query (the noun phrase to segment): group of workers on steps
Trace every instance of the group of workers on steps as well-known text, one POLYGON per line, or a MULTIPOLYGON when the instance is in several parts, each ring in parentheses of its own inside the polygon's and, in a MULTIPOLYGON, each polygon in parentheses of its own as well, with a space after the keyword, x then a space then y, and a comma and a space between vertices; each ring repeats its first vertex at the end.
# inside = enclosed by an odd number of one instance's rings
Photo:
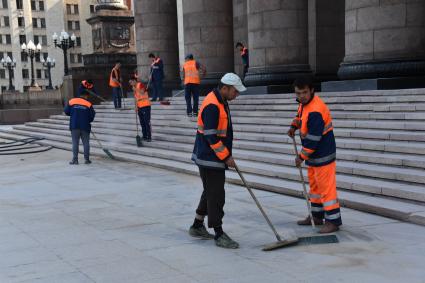
MULTIPOLYGON (((187 116, 197 117, 197 129, 194 147, 191 159, 199 168, 199 174, 202 181, 203 189, 195 214, 195 218, 188 231, 191 236, 204 239, 214 239, 217 246, 232 249, 238 248, 239 244, 228 236, 222 228, 224 214, 225 194, 225 171, 236 166, 232 153, 233 135, 232 119, 228 102, 237 98, 240 93, 246 90, 239 76, 233 73, 227 73, 221 78, 217 87, 207 94, 198 112, 199 88, 202 78, 206 73, 206 67, 196 60, 192 54, 188 54, 181 70, 181 75, 184 86, 187 116), (204 217, 208 218, 207 227, 214 229, 214 234, 210 234, 204 224, 204 217)), ((314 91, 313 80, 309 77, 300 77, 294 81, 294 90, 298 104, 298 110, 287 133, 290 138, 295 138, 295 132, 299 131, 303 148, 293 162, 298 168, 305 162, 307 166, 310 189, 309 198, 315 225, 323 225, 319 233, 332 233, 338 231, 342 222, 336 187, 336 147, 331 114, 327 106, 314 91)), ((78 164, 78 155, 79 139, 83 141, 85 163, 90 164, 89 145, 91 126, 95 116, 95 112, 89 100, 90 94, 96 94, 92 81, 87 80, 82 82, 77 94, 65 108, 66 115, 70 116, 70 125, 73 147, 73 158, 70 164, 78 164)), ((144 85, 139 79, 136 72, 130 79, 129 83, 133 90, 135 101, 135 106, 142 130, 144 140, 150 142, 152 138, 151 131, 151 101, 163 100, 162 83, 164 78, 163 61, 152 53, 148 57, 152 60, 148 84, 144 85), (149 101, 149 89, 153 94, 149 101)), ((121 108, 122 88, 122 80, 120 72, 121 63, 117 61, 111 72, 109 81, 115 108, 121 108)), ((243 75, 245 78, 249 65, 248 49, 239 41, 236 46, 241 53, 243 64, 243 75)), ((297 222, 298 225, 310 225, 311 221, 310 216, 297 222)))

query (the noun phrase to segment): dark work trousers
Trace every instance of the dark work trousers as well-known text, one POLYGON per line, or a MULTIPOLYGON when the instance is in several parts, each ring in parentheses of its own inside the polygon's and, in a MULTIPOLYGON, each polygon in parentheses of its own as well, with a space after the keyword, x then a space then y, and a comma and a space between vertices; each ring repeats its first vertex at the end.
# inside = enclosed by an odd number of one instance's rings
POLYGON ((185 85, 185 97, 187 108, 187 114, 191 114, 192 112, 196 114, 198 113, 199 93, 199 86, 200 85, 196 84, 189 83, 185 85), (192 108, 191 99, 193 95, 193 106, 192 108))
POLYGON ((218 170, 199 167, 200 176, 202 180, 203 186, 203 190, 198 207, 196 211, 196 214, 204 216, 208 215, 208 228, 216 228, 222 226, 222 219, 224 215, 224 211, 223 210, 225 202, 225 191, 224 187, 225 181, 225 170, 218 170))
POLYGON ((158 97, 160 101, 163 99, 163 91, 162 80, 153 80, 152 82, 152 86, 153 94, 152 99, 153 101, 157 100, 158 97))
POLYGON ((248 72, 249 66, 250 65, 243 65, 243 76, 242 80, 244 80, 247 72, 248 72))
POLYGON ((147 106, 138 109, 138 114, 142 130, 143 138, 146 139, 151 139, 151 106, 147 106))
POLYGON ((84 151, 84 158, 85 160, 89 160, 90 152, 90 133, 86 131, 78 129, 73 129, 75 130, 71 130, 72 141, 73 159, 74 160, 78 160, 79 145, 80 139, 82 140, 84 151))
POLYGON ((121 100, 122 96, 121 89, 120 87, 113 87, 112 90, 112 95, 115 109, 120 108, 121 108, 121 100))

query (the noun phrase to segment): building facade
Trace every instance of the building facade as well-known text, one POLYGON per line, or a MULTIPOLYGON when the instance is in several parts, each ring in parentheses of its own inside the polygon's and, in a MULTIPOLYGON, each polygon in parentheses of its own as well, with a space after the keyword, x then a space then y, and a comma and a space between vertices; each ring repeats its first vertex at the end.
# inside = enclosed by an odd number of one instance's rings
MULTIPOLYGON (((55 48, 52 38, 53 32, 58 34, 63 30, 67 31, 70 35, 74 33, 77 38, 75 47, 69 50, 68 55, 69 68, 83 66, 83 54, 93 53, 91 28, 86 21, 95 11, 96 0, 0 0, 0 59, 8 56, 18 61, 14 73, 13 82, 17 91, 24 91, 29 88, 31 80, 31 68, 30 59, 21 52, 21 44, 32 40, 35 44, 40 43, 42 47, 40 56, 36 56, 34 63, 34 74, 37 84, 44 89, 48 84, 48 73, 43 67, 40 59, 50 57, 56 59, 56 66, 52 71, 52 83, 54 87, 62 85, 64 62, 62 49, 55 48)), ((8 72, 0 67, 0 90, 5 92, 9 83, 8 72)))
POLYGON ((158 54, 164 61, 167 82, 179 81, 179 69, 182 65, 185 54, 191 53, 207 67, 208 73, 205 81, 216 81, 223 73, 231 71, 242 73, 241 59, 235 47, 235 42, 242 41, 250 50, 250 67, 244 82, 248 85, 267 85, 291 83, 295 76, 302 74, 313 74, 322 81, 341 79, 358 79, 402 76, 425 75, 425 0, 361 0, 215 0, 140 0, 135 2, 135 15, 139 73, 146 78, 149 71, 149 61, 146 55, 151 52, 158 54))

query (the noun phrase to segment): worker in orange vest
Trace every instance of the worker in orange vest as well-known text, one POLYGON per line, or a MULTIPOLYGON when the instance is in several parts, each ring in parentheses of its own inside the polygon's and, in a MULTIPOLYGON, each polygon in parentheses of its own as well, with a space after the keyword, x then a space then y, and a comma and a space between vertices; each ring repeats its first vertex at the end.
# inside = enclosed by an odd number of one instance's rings
POLYGON ((193 224, 189 230, 189 234, 194 237, 205 239, 214 239, 217 246, 225 248, 235 249, 239 247, 238 243, 230 238, 222 229, 222 219, 224 215, 225 193, 225 170, 229 167, 235 167, 235 162, 232 156, 233 130, 232 121, 228 101, 234 100, 241 92, 246 90, 238 76, 232 73, 227 73, 221 79, 218 87, 208 94, 204 100, 201 106, 197 121, 198 127, 194 148, 192 155, 192 159, 199 168, 200 175, 203 185, 203 192, 200 199, 193 224), (204 224, 204 217, 208 215, 208 227, 214 229, 215 235, 209 234, 204 224))
MULTIPOLYGON (((319 233, 331 233, 337 231, 342 223, 340 209, 340 205, 337 197, 336 182, 336 145, 333 131, 332 118, 329 110, 326 104, 314 93, 313 82, 310 77, 301 77, 294 82, 295 91, 299 105, 297 114, 292 123, 288 132, 288 136, 292 138, 295 136, 295 131, 299 130, 302 143, 302 150, 295 160, 296 167, 299 167, 305 161, 308 168, 308 176, 310 187, 309 197, 311 205, 313 220, 316 225, 323 225, 323 218, 325 222, 319 233)), ((305 219, 297 222, 300 225, 310 225, 311 220, 309 216, 305 219)))
POLYGON ((146 142, 151 142, 151 104, 149 99, 148 92, 144 84, 138 81, 138 77, 134 74, 129 82, 133 89, 135 101, 136 102, 137 110, 136 110, 138 114, 143 136, 143 140, 148 141, 146 142))
POLYGON ((201 76, 204 76, 206 72, 206 68, 198 62, 194 60, 193 54, 188 54, 185 58, 185 63, 181 71, 182 75, 182 79, 184 83, 185 89, 185 97, 187 108, 187 116, 189 117, 193 116, 198 117, 199 90, 199 86, 201 81, 201 76), (193 106, 192 108, 191 99, 193 95, 193 106))
POLYGON ((121 82, 122 82, 120 69, 121 67, 121 62, 117 60, 110 74, 109 86, 112 88, 112 95, 115 109, 120 109, 121 107, 121 100, 122 96, 121 89, 121 82))
POLYGON ((237 48, 239 49, 241 58, 242 58, 243 68, 243 79, 245 78, 247 71, 248 73, 249 63, 249 55, 248 48, 245 47, 241 42, 237 42, 236 47, 237 48))

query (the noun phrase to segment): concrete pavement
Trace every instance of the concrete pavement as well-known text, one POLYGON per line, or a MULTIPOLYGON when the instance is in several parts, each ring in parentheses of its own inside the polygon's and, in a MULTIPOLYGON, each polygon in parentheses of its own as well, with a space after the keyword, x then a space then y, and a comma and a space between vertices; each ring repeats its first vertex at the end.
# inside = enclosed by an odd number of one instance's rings
MULTIPOLYGON (((342 209, 344 225, 339 233, 340 244, 293 247, 266 253, 261 251, 261 245, 275 241, 274 237, 244 187, 227 185, 224 230, 242 245, 239 250, 226 250, 215 247, 214 241, 203 241, 191 238, 186 232, 193 219, 194 210, 201 192, 201 183, 199 178, 135 164, 119 162, 97 158, 92 165, 69 166, 70 152, 53 150, 43 154, 19 156, 1 156, 0 185, 0 282, 368 282, 425 282, 425 227, 415 225, 347 209, 342 209)), ((255 191, 282 236, 308 234, 311 228, 295 226, 294 221, 306 214, 303 200, 261 191, 255 191)))

